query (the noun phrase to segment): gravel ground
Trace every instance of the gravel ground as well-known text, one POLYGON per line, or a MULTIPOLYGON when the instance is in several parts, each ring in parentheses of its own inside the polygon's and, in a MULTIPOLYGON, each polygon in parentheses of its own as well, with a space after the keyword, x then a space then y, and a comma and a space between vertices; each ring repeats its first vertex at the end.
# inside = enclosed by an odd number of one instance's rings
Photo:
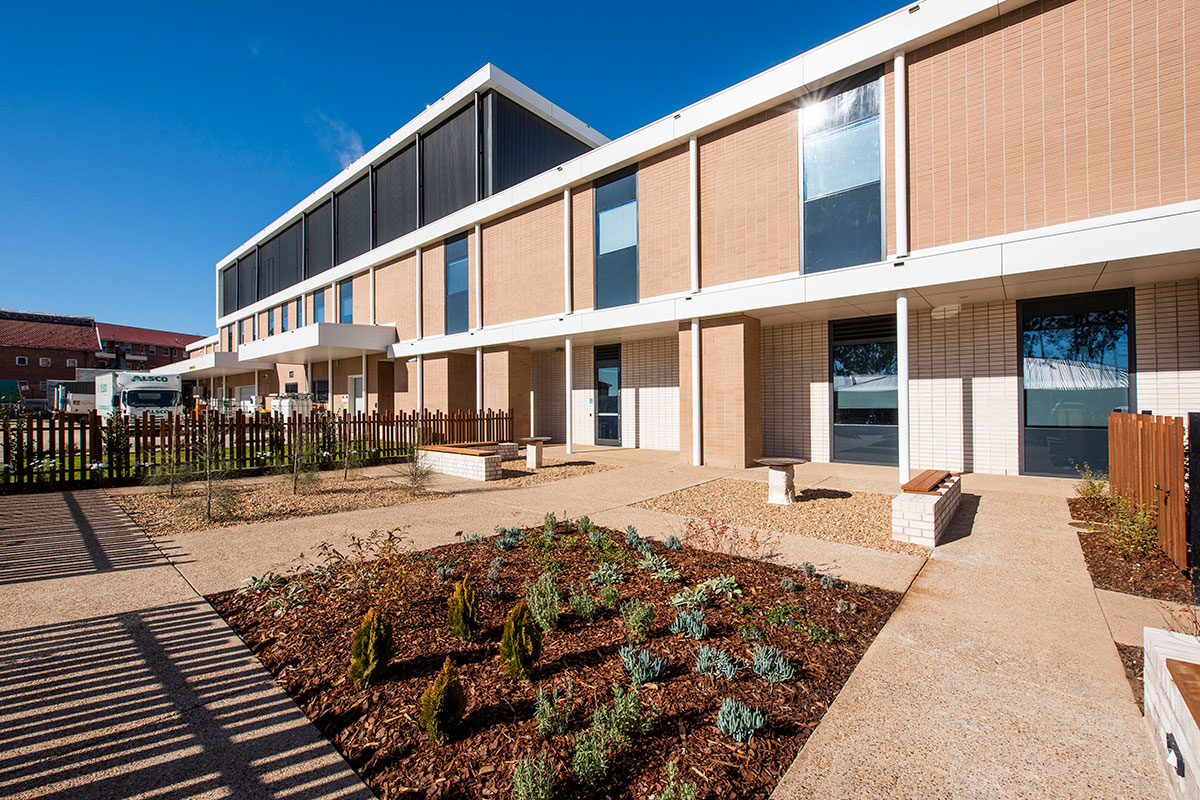
POLYGON ((778 532, 914 555, 929 555, 923 547, 891 539, 891 495, 865 492, 849 492, 831 489, 796 487, 797 502, 787 506, 767 504, 768 488, 767 483, 726 478, 712 481, 637 503, 635 507, 694 518, 713 519, 766 532, 778 532))
POLYGON ((525 469, 524 460, 506 462, 503 466, 503 477, 496 483, 508 487, 520 487, 536 485, 579 476, 607 471, 618 467, 584 460, 575 460, 567 461, 544 458, 542 469, 536 470, 525 469))
POLYGON ((203 488, 192 485, 172 499, 165 490, 135 494, 112 494, 112 499, 125 510, 136 523, 152 536, 177 534, 207 529, 403 504, 446 496, 438 492, 414 492, 391 480, 358 476, 346 481, 338 474, 320 474, 315 485, 294 496, 290 485, 279 479, 264 483, 237 484, 227 483, 221 487, 229 499, 219 504, 225 511, 214 510, 214 521, 205 521, 203 513, 203 488))

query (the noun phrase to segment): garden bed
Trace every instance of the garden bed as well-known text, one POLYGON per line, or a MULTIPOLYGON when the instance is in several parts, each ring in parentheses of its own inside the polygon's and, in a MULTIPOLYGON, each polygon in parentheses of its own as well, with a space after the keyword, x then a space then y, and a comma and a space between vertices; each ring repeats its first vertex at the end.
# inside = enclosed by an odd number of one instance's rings
POLYGON ((1117 648, 1136 703, 1144 715, 1144 648, 1137 646, 1117 644, 1117 648))
POLYGON ((838 583, 741 554, 762 555, 758 543, 725 534, 707 540, 722 543, 725 553, 643 542, 682 576, 670 583, 639 567, 638 543, 612 531, 592 538, 560 523, 548 540, 538 528, 508 550, 497 549, 498 539, 458 543, 419 553, 403 553, 386 544, 359 547, 354 558, 327 557, 317 569, 262 591, 226 592, 208 599, 380 798, 510 798, 513 762, 546 751, 553 765, 555 798, 649 798, 663 791, 667 762, 676 762, 681 778, 699 785, 698 797, 732 799, 767 798, 896 606, 900 595, 880 589, 838 583), (661 709, 647 731, 625 747, 609 749, 609 774, 595 789, 584 788, 571 770, 573 741, 590 726, 594 709, 613 700, 613 684, 631 685, 617 651, 628 641, 629 628, 619 613, 601 608, 589 622, 566 602, 569 588, 582 586, 593 599, 601 593, 588 579, 602 562, 613 564, 625 577, 616 587, 623 602, 633 598, 652 604, 655 614, 644 648, 665 661, 665 671, 641 688, 641 700, 661 709), (498 644, 506 615, 534 580, 550 569, 563 599, 558 628, 545 634, 530 683, 503 674, 498 644), (394 626, 395 656, 373 683, 360 693, 347 678, 352 638, 367 608, 382 604, 394 626), (467 695, 466 713, 457 731, 444 744, 431 744, 420 726, 420 698, 448 656, 456 665, 467 695), (698 675, 693 667, 702 644, 750 661, 757 645, 773 646, 790 662, 796 673, 782 683, 769 683, 747 668, 733 680, 698 675), (703 618, 710 631, 700 642, 667 631, 677 612, 668 601, 684 588, 721 575, 734 576, 742 594, 726 597, 713 593, 703 618), (569 679, 574 689, 574 710, 567 733, 545 739, 535 731, 534 710, 538 689, 563 691, 569 679), (447 629, 447 600, 460 577, 469 576, 478 601, 481 627, 470 642, 461 642, 447 629), (764 711, 767 724, 747 742, 741 744, 717 729, 715 720, 726 696, 764 711), (785 590, 782 579, 796 582, 795 590, 785 590), (485 578, 498 555, 502 565, 485 578), (352 588, 372 586, 370 594, 352 588))
POLYGON ((1189 578, 1160 550, 1145 554, 1126 554, 1110 543, 1106 532, 1101 528, 1076 531, 1093 584, 1097 588, 1165 601, 1188 604, 1192 602, 1192 590, 1189 578))
POLYGON ((928 555, 928 548, 892 539, 892 495, 867 492, 850 492, 836 489, 796 486, 796 503, 788 505, 768 504, 768 485, 764 482, 725 478, 711 481, 636 503, 634 507, 699 519, 715 519, 736 525, 913 555, 928 555))
POLYGON ((445 497, 444 493, 425 490, 413 491, 392 480, 355 475, 346 481, 339 472, 316 474, 298 494, 293 494, 291 483, 283 478, 252 482, 221 481, 219 488, 223 500, 217 504, 211 522, 204 515, 204 488, 202 484, 188 484, 171 497, 166 488, 131 494, 115 493, 110 496, 150 536, 175 535, 194 531, 396 505, 445 497))

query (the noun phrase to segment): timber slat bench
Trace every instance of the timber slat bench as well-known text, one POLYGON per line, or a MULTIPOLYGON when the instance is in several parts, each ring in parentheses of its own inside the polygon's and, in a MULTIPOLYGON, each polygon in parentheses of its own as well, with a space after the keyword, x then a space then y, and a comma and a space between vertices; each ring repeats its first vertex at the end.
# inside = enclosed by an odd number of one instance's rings
POLYGON ((502 457, 493 443, 470 443, 467 445, 430 445, 418 447, 426 466, 437 472, 480 481, 498 480, 502 475, 502 457), (479 448, 469 445, 480 444, 479 448))
POLYGON ((933 548, 939 544, 959 505, 961 498, 960 476, 944 470, 925 470, 901 486, 902 491, 892 502, 893 521, 892 525, 893 539, 909 542, 933 548))

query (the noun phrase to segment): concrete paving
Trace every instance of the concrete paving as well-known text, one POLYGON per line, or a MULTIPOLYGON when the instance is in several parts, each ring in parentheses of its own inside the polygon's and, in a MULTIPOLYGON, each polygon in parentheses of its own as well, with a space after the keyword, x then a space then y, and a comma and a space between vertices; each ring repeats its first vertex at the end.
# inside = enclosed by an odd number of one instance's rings
POLYGON ((1173 603, 1105 590, 1097 589, 1096 594, 1114 641, 1120 644, 1143 647, 1143 627, 1154 627, 1192 635, 1200 635, 1200 607, 1190 607, 1185 604, 1173 603))
POLYGON ((102 493, 89 491, 0 498, 0 796, 24 798, 215 798, 219 797, 370 798, 374 796, 220 617, 193 590, 160 550, 102 493))

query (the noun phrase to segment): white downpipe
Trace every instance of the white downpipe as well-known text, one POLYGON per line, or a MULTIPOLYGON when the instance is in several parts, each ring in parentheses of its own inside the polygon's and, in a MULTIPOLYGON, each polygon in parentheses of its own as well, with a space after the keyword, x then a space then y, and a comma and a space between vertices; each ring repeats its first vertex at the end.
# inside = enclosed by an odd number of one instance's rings
POLYGON ((361 355, 362 392, 363 390, 362 404, 360 411, 365 414, 367 411, 368 387, 367 355, 365 350, 361 355))
MULTIPOLYGON (((418 246, 415 250, 415 311, 414 315, 415 325, 415 338, 419 339, 423 338, 423 323, 422 264, 422 248, 418 246)), ((418 380, 418 386, 420 386, 420 380, 418 380)), ((423 402, 421 406, 423 409, 423 402)))
POLYGON ((475 331, 483 328, 483 289, 481 225, 476 224, 474 228, 475 255, 474 264, 475 292, 475 331))
POLYGON ((908 237, 907 156, 907 101, 905 56, 904 52, 897 52, 894 56, 894 135, 895 193, 894 200, 896 240, 896 257, 907 257, 909 249, 908 237))
POLYGON ((702 434, 702 393, 700 320, 694 317, 691 321, 691 370, 692 374, 691 401, 693 465, 699 466, 703 465, 702 434))
POLYGON ((568 455, 573 453, 573 414, 572 391, 572 340, 568 337, 564 339, 565 365, 565 451, 568 455))
POLYGON ((573 314, 573 287, 572 264, 572 225, 571 202, 571 191, 569 187, 563 190, 564 213, 563 218, 564 225, 563 234, 564 247, 563 256, 564 314, 573 314))
POLYGON ((482 347, 476 347, 475 353, 476 369, 475 381, 476 385, 476 410, 482 413, 484 400, 483 381, 484 368, 482 347))
POLYGON ((910 481, 910 427, 909 404, 909 346, 908 299, 906 291, 899 291, 896 297, 896 322, 898 371, 897 376, 899 479, 900 485, 910 481))
POLYGON ((369 324, 376 325, 376 267, 372 266, 369 271, 369 324))
POLYGON ((689 233, 691 293, 700 292, 699 216, 699 158, 698 143, 696 137, 691 137, 689 144, 689 213, 690 229, 689 233))
POLYGON ((334 389, 334 382, 333 363, 332 359, 327 359, 327 405, 330 412, 334 411, 333 395, 334 389))

